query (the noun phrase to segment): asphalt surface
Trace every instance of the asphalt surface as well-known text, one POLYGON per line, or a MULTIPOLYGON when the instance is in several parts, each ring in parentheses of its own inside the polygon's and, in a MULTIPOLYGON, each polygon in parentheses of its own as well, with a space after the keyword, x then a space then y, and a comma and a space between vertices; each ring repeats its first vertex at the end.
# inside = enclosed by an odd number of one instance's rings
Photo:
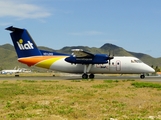
MULTIPOLYGON (((17 77, 13 76, 0 76, 0 80, 82 80, 81 75, 70 75, 66 76, 21 76, 17 77)), ((152 81, 157 82, 161 82, 161 76, 146 76, 143 80, 142 78, 141 80, 139 75, 137 76, 111 76, 99 75, 95 75, 94 81, 95 80, 109 80, 107 79, 114 80, 126 80, 124 79, 133 80, 149 81, 154 82, 152 81)))

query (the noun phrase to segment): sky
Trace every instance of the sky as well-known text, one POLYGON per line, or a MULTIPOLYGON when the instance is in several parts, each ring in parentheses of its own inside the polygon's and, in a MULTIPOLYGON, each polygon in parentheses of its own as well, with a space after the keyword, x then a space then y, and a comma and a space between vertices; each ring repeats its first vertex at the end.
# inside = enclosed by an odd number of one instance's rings
POLYGON ((57 50, 62 48, 66 46, 84 46, 95 47, 99 48, 106 43, 110 43, 118 46, 123 48, 128 51, 140 53, 144 53, 156 58, 161 56, 161 0, 0 0, 0 37, 1 35, 0 45, 6 44, 8 43, 13 45, 9 33, 11 32, 4 29, 7 27, 12 26, 27 29, 37 45, 38 46, 43 46, 51 48, 57 50))

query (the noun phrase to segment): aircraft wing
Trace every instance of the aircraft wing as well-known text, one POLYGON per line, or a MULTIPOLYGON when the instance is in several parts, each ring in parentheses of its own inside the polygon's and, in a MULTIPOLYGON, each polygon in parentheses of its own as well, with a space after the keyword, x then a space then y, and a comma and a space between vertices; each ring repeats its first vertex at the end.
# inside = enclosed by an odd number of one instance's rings
POLYGON ((84 51, 81 49, 72 49, 72 53, 73 51, 72 55, 66 58, 65 59, 66 62, 77 64, 103 64, 108 63, 108 60, 112 59, 106 54, 94 54, 84 51))
POLYGON ((94 54, 84 51, 81 49, 72 49, 72 53, 73 51, 72 55, 77 58, 78 57, 82 58, 85 57, 91 58, 94 57, 94 54))

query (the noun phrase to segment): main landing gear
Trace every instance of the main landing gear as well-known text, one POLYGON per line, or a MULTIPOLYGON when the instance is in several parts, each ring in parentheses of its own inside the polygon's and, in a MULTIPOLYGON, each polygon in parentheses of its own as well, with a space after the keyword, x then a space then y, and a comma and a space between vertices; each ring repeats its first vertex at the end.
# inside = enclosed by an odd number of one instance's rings
POLYGON ((88 77, 91 79, 93 79, 95 77, 94 74, 91 73, 89 76, 88 75, 87 73, 83 73, 82 78, 83 79, 88 79, 88 77))
POLYGON ((82 76, 82 79, 88 79, 89 76, 89 78, 92 79, 94 78, 94 74, 92 74, 92 73, 88 76, 88 75, 87 72, 88 74, 92 66, 92 64, 85 64, 84 67, 84 72, 82 76))

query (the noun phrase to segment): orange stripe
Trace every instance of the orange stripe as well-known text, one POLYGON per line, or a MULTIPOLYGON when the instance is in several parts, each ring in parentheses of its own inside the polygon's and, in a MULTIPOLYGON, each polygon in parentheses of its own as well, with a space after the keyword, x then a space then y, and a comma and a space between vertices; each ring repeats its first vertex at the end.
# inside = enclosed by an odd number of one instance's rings
MULTIPOLYGON (((65 56, 36 56, 34 57, 21 58, 17 60, 20 62, 26 64, 29 66, 32 66, 40 62, 45 60, 49 59, 53 58, 51 59, 56 58, 58 61, 58 58, 62 58, 65 56)), ((51 64, 51 63, 50 62, 50 64, 51 64)))

